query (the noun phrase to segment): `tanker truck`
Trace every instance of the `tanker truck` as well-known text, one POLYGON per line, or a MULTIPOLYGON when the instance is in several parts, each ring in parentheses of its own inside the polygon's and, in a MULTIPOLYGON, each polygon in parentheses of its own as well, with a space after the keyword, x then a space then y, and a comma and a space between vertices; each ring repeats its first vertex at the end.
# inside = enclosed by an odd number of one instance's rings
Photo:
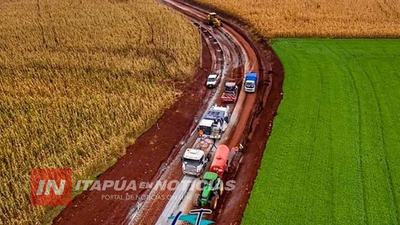
POLYGON ((227 163, 229 154, 229 150, 228 146, 224 145, 219 145, 213 159, 212 164, 209 171, 204 174, 201 181, 201 190, 202 190, 201 194, 196 194, 194 200, 194 205, 198 207, 199 206, 203 207, 209 204, 211 209, 216 209, 218 202, 218 200, 223 193, 224 189, 223 180, 222 182, 222 177, 225 171, 227 171, 227 163))
POLYGON ((225 171, 226 172, 228 169, 228 164, 229 151, 230 151, 228 146, 224 145, 219 145, 215 154, 211 165, 209 171, 212 172, 216 173, 218 176, 218 177, 222 178, 225 171))

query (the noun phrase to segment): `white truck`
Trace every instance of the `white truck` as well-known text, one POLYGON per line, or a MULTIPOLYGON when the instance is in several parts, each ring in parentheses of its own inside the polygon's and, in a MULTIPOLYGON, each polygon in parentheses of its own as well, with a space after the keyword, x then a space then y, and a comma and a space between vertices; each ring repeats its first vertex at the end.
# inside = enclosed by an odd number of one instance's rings
POLYGON ((199 137, 196 141, 193 147, 191 148, 186 149, 186 150, 182 158, 182 169, 184 174, 187 175, 193 175, 197 177, 199 177, 204 171, 208 162, 209 162, 211 157, 210 156, 211 150, 214 144, 214 140, 199 137))
POLYGON ((212 73, 214 74, 210 74, 207 79, 206 82, 207 89, 208 88, 213 88, 217 86, 218 80, 218 74, 212 73))
POLYGON ((229 121, 229 107, 223 107, 215 105, 216 106, 213 106, 207 111, 205 115, 201 120, 198 127, 198 131, 202 131, 204 137, 213 139, 218 140, 220 139, 222 134, 225 130, 229 121))

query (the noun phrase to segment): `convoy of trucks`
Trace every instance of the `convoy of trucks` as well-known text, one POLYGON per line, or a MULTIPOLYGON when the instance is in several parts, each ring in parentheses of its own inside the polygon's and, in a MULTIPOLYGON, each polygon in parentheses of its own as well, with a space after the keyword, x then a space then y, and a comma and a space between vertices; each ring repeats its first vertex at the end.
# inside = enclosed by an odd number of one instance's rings
MULTIPOLYGON (((187 148, 182 158, 182 169, 184 174, 199 177, 201 176, 201 192, 196 194, 193 200, 194 206, 199 206, 204 207, 208 205, 213 209, 217 208, 218 201, 224 190, 223 180, 222 179, 224 175, 228 170, 230 151, 233 151, 226 145, 222 144, 216 145, 226 128, 230 118, 228 105, 227 107, 214 105, 206 111, 197 128, 199 135, 194 144, 191 148, 187 148), (217 148, 213 155, 213 147, 217 148), (207 170, 210 160, 211 162, 210 166, 207 170)), ((221 97, 222 103, 235 103, 237 98, 238 91, 238 87, 236 83, 232 81, 226 81, 224 88, 224 92, 221 97)), ((244 78, 244 90, 247 94, 256 92, 258 77, 257 73, 253 72, 247 72, 244 78)), ((210 74, 207 79, 206 86, 210 88, 217 86, 218 74, 210 74)))

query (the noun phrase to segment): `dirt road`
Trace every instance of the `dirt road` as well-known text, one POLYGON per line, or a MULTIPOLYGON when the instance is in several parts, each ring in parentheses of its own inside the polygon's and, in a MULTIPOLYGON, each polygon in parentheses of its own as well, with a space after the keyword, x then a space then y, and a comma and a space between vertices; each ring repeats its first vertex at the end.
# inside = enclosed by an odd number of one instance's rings
MULTIPOLYGON (((198 28, 202 33, 203 39, 202 66, 198 71, 193 81, 178 85, 183 92, 182 97, 145 133, 136 141, 134 145, 127 148, 127 154, 98 178, 100 181, 109 180, 134 180, 138 183, 156 181, 160 179, 182 179, 182 173, 179 165, 175 162, 183 145, 189 138, 196 125, 198 120, 213 98, 217 104, 221 91, 207 91, 204 84, 207 75, 212 71, 218 71, 239 82, 242 80, 244 72, 249 71, 259 72, 260 78, 260 84, 256 94, 249 95, 241 93, 233 112, 234 125, 227 132, 231 134, 223 141, 231 147, 241 142, 245 144, 246 150, 242 156, 241 163, 237 163, 229 173, 226 179, 235 179, 237 182, 236 189, 232 192, 222 196, 219 207, 213 214, 213 219, 220 224, 239 223, 256 175, 270 130, 272 121, 281 98, 281 86, 283 78, 283 71, 279 62, 267 46, 252 42, 248 34, 229 20, 225 19, 223 29, 212 29, 198 28)), ((151 192, 150 189, 131 191, 87 191, 75 198, 70 206, 63 210, 53 222, 55 224, 125 224, 133 222, 140 224, 154 224, 163 210, 168 201, 157 201, 152 204, 148 200, 140 201, 136 199, 126 200, 103 200, 102 195, 119 195, 144 196, 151 192), (140 208, 147 205, 151 205, 151 209, 140 212, 140 208), (139 214, 135 214, 135 220, 130 220, 136 209, 139 214)), ((197 6, 175 1, 166 1, 165 3, 184 13, 199 26, 205 18, 205 11, 197 6)), ((166 195, 172 193, 161 193, 166 195)))
MULTIPOLYGON (((232 147, 244 141, 246 148, 246 153, 237 157, 236 163, 225 179, 230 180, 235 179, 237 183, 236 189, 222 197, 219 208, 213 214, 211 219, 217 220, 218 224, 239 224, 251 190, 272 125, 272 121, 282 96, 281 88, 283 79, 283 71, 279 61, 268 46, 260 46, 251 41, 248 34, 240 28, 229 21, 225 20, 224 28, 212 29, 211 34, 221 43, 225 44, 233 59, 237 58, 243 63, 240 71, 230 71, 231 77, 236 77, 238 82, 243 79, 244 71, 253 71, 260 74, 260 83, 257 94, 247 94, 242 90, 232 115, 233 126, 228 127, 224 137, 220 142, 232 147)), ((149 200, 144 203, 143 209, 134 215, 134 220, 128 216, 128 220, 134 224, 169 224, 167 216, 182 210, 187 211, 187 205, 190 205, 192 193, 188 190, 189 186, 185 185, 183 190, 179 187, 174 191, 160 191, 152 194, 157 195, 172 195, 172 200, 149 200), (182 196, 176 200, 174 196, 182 196)), ((201 23, 206 17, 206 11, 197 6, 177 1, 165 0, 163 2, 186 15, 197 23, 201 23)), ((171 168, 167 173, 165 180, 179 180, 182 176, 179 162, 177 162, 175 168, 171 168)))

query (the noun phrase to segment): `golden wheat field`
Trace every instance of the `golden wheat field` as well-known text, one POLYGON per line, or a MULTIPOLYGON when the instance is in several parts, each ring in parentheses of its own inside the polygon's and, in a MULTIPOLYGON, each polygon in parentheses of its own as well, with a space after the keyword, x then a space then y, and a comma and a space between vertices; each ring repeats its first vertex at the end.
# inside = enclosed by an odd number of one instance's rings
POLYGON ((192 0, 199 3, 220 9, 229 14, 240 18, 247 23, 263 36, 268 37, 356 37, 400 37, 400 0, 278 0, 220 0, 216 1, 210 0, 192 0))
POLYGON ((180 91, 165 85, 165 81, 183 81, 192 75, 199 57, 199 35, 195 28, 181 16, 151 0, 119 1, 96 0, 1 0, 0 5, 0 172, 0 221, 4 224, 39 224, 45 215, 54 214, 59 208, 30 207, 30 168, 73 168, 73 180, 88 178, 113 163, 124 151, 124 147, 153 123, 174 101, 180 91))

